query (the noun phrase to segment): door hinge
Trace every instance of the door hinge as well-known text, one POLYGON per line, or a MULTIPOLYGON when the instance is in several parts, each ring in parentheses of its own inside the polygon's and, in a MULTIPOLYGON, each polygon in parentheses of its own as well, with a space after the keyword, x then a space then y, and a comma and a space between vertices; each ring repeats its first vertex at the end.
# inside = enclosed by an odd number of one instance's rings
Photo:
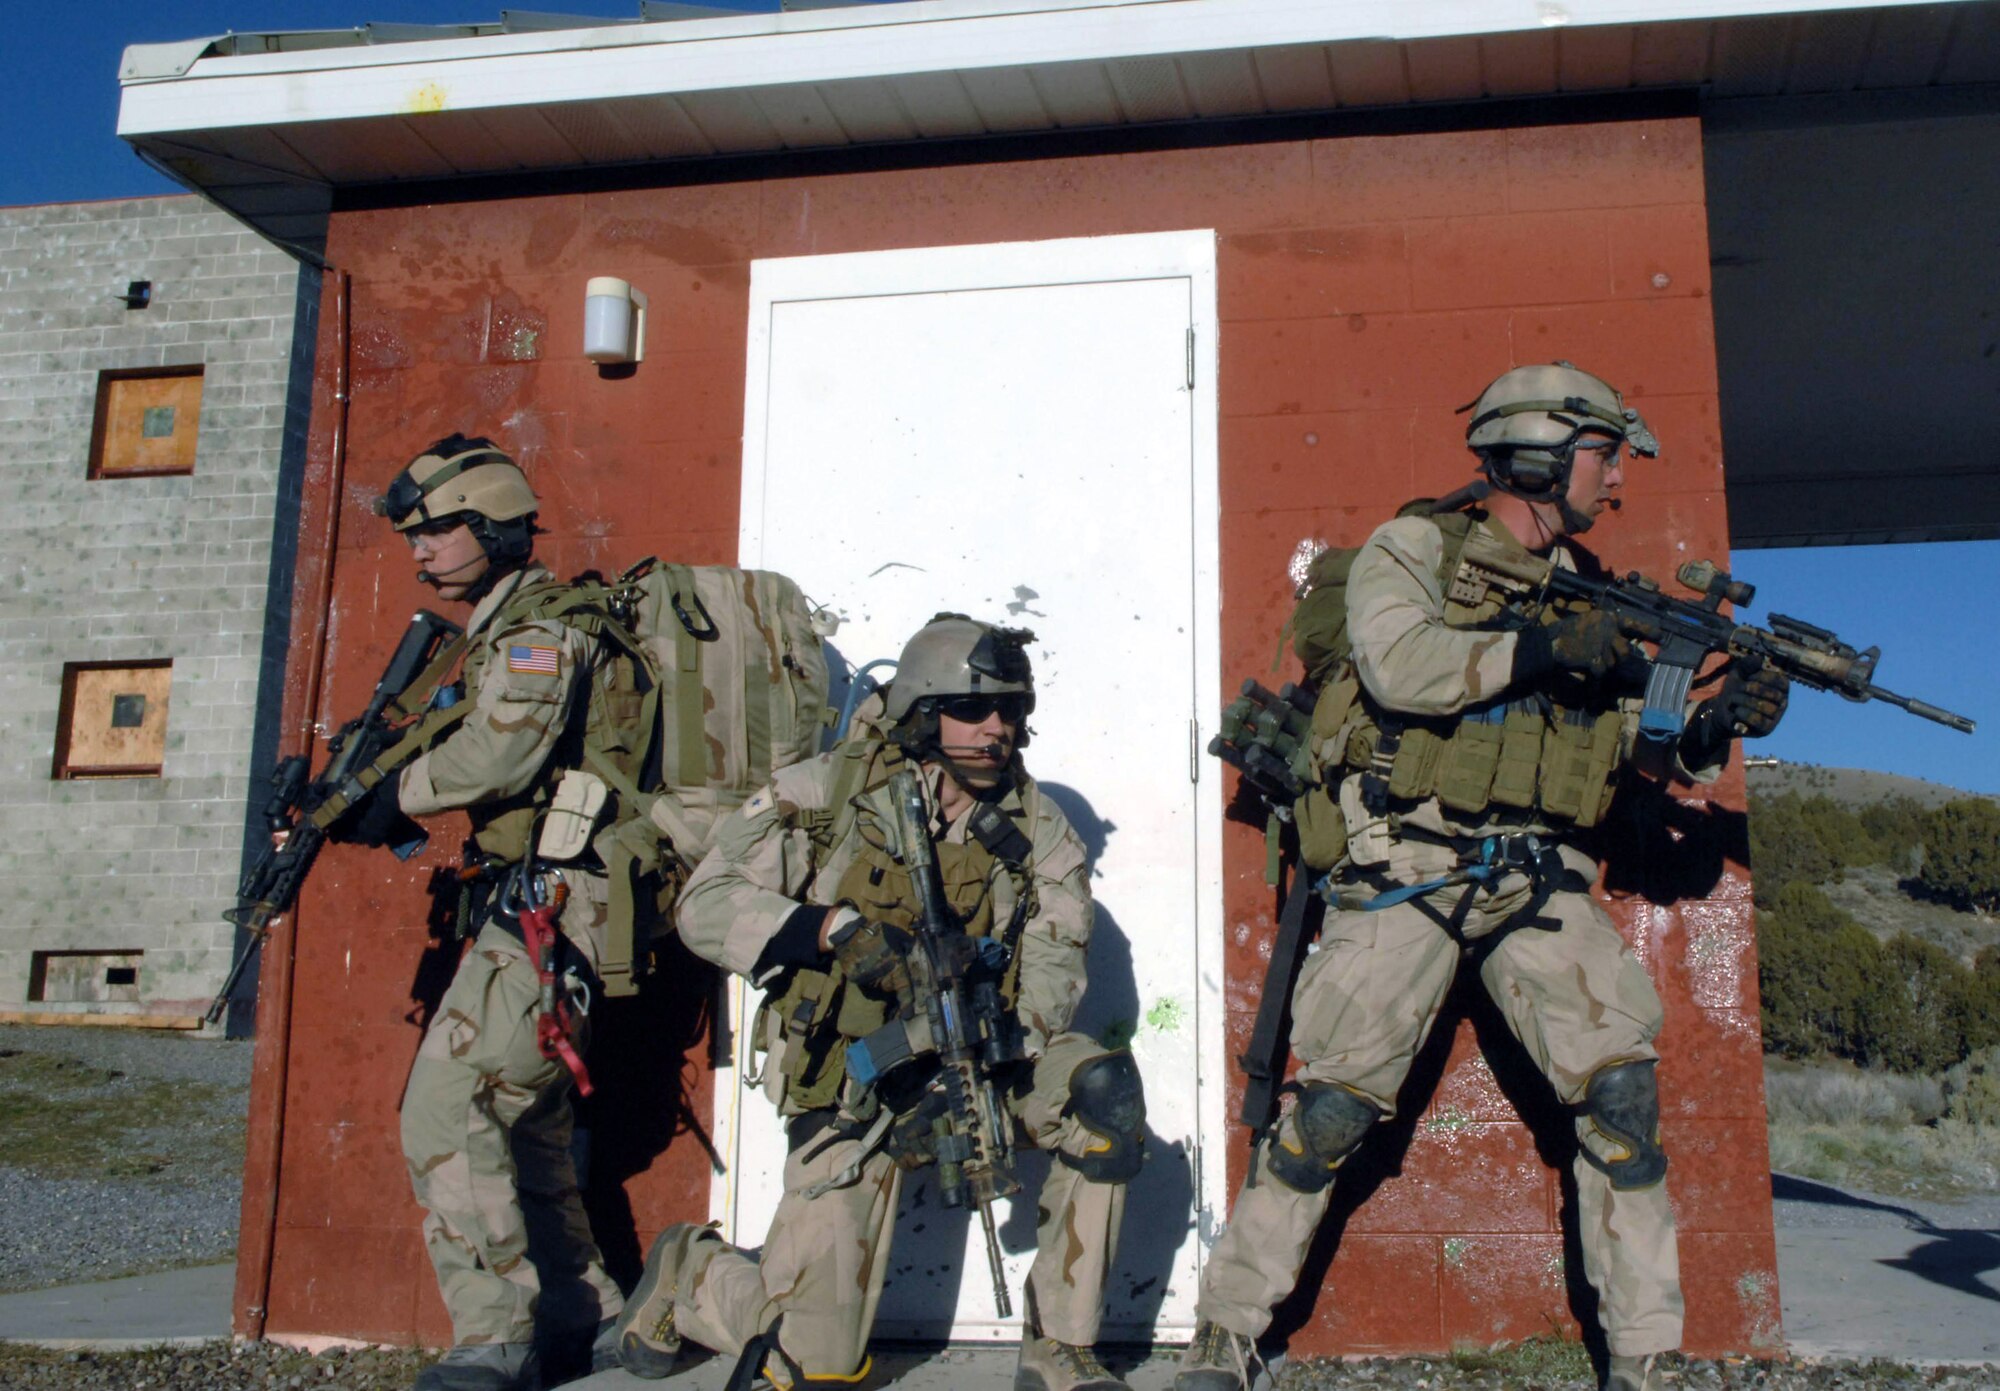
POLYGON ((1199 779, 1201 743, 1198 717, 1191 717, 1189 724, 1189 773, 1191 783, 1198 783, 1199 779))
POLYGON ((1195 384, 1195 329, 1191 326, 1187 329, 1185 341, 1185 379, 1187 388, 1191 391, 1195 384))

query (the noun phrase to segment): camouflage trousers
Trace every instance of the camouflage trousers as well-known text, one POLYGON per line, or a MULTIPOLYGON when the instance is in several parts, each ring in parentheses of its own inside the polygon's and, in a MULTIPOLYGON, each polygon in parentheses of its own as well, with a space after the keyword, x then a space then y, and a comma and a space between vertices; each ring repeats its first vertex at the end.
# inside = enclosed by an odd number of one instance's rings
MULTIPOLYGON (((1650 979, 1596 901, 1584 891, 1556 891, 1529 924, 1516 925, 1482 948, 1479 941, 1529 902, 1527 881, 1516 876, 1477 896, 1460 934, 1474 944, 1480 982, 1563 1103, 1577 1106, 1593 1073, 1610 1064, 1653 1059, 1663 1011, 1650 979)), ((1300 1082, 1337 1082, 1392 1115, 1400 1085, 1431 1030, 1466 949, 1414 903, 1374 912, 1334 911, 1294 990, 1292 1040, 1300 1082)), ((1675 1227, 1664 1181, 1636 1190, 1614 1191, 1606 1175, 1579 1155, 1573 1166, 1585 1274, 1599 1298, 1600 1318, 1613 1355, 1643 1355, 1679 1347, 1683 1312, 1675 1227)), ((1269 1324, 1273 1305, 1292 1290, 1333 1188, 1302 1194, 1266 1172, 1262 1147, 1204 1271, 1197 1314, 1241 1334, 1259 1337, 1269 1324)), ((1580 1115, 1578 1137, 1607 1160, 1619 1156, 1580 1115)), ((1565 847, 1565 864, 1594 882, 1595 862, 1565 847)), ((1303 1147, 1289 1112, 1278 1127, 1277 1140, 1296 1151, 1303 1147)), ((1424 866, 1392 863, 1390 878, 1420 883, 1424 866)), ((1449 915, 1460 889, 1433 894, 1432 907, 1449 915)))
MULTIPOLYGON (((677 1277, 676 1322, 682 1334, 731 1357, 781 1316, 780 1344, 810 1377, 844 1377, 861 1367, 883 1289, 904 1170, 880 1148, 862 1160, 859 1181, 807 1199, 804 1190, 839 1173, 857 1159, 858 1140, 844 1140, 819 1151, 815 1142, 796 1149, 786 1160, 785 1189, 760 1256, 717 1241, 698 1244, 677 1277)), ((1066 1343, 1091 1346, 1096 1340, 1125 1204, 1125 1185, 1089 1181, 1074 1169, 1054 1162, 1039 1198, 1038 1248, 1027 1282, 1044 1334, 1066 1343)), ((1038 1148, 1081 1155, 1092 1140, 1088 1131, 1062 1113, 1068 1099, 1068 1079, 1080 1064, 1106 1051, 1091 1037, 1067 1033, 1052 1040, 1035 1066, 1031 1092, 1012 1103, 1016 1117, 1038 1148)))
MULTIPOLYGON (((422 1232, 459 1345, 530 1340, 539 1318, 551 1330, 592 1327, 622 1310, 621 1293, 607 1275, 583 1211, 572 1155, 571 1078, 561 1062, 542 1058, 534 1034, 540 987, 521 941, 489 922, 461 964, 420 1045, 401 1104, 401 1144, 417 1201, 426 1209, 422 1232)), ((571 928, 580 915, 603 915, 604 888, 597 877, 565 871, 573 892, 563 922, 571 928)), ((579 942, 595 934, 577 930, 579 942)))

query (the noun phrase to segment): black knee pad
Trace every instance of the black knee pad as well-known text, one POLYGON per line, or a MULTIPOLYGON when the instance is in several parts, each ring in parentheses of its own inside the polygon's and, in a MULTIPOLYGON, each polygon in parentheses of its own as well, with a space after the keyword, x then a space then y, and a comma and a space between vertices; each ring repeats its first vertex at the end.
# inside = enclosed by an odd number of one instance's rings
POLYGON ((1351 1091, 1334 1083, 1305 1083, 1291 1117, 1304 1149, 1295 1152, 1274 1133, 1265 1145, 1265 1167, 1271 1175, 1300 1193, 1318 1193, 1330 1185, 1338 1167, 1358 1146, 1382 1116, 1375 1106, 1351 1091))
POLYGON ((1081 1156, 1058 1150, 1059 1160, 1094 1182, 1127 1183, 1138 1174, 1143 1161, 1143 1128, 1145 1109, 1142 1080, 1133 1056, 1123 1050, 1093 1057, 1076 1066, 1069 1080, 1069 1099, 1062 1114, 1075 1117, 1093 1139, 1081 1156))
POLYGON ((1668 1160, 1660 1142, 1656 1063, 1650 1060, 1617 1064, 1599 1069, 1588 1082, 1580 1111, 1600 1134, 1623 1150, 1621 1156, 1606 1160, 1586 1144, 1581 1145, 1584 1159, 1607 1175, 1614 1190, 1629 1190, 1649 1187, 1663 1180, 1668 1160))

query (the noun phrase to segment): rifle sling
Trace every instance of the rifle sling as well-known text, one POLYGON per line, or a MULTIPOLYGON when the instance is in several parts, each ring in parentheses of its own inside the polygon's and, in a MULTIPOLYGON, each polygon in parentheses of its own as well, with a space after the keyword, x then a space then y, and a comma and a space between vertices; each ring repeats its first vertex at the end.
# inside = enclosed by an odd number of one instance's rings
POLYGON ((1290 1005, 1290 995, 1308 943, 1317 935, 1325 907, 1324 899, 1311 891, 1313 873, 1303 865, 1294 865, 1291 885, 1281 914, 1250 1042, 1238 1059, 1247 1079, 1239 1120, 1256 1132, 1262 1132, 1271 1121, 1284 1064, 1286 1043, 1281 1034, 1290 1005))

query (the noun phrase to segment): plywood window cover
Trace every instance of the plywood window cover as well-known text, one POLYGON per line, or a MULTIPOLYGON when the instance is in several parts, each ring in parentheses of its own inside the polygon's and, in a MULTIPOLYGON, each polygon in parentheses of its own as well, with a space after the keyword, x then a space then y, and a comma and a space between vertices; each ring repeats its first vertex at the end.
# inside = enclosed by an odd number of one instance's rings
MULTIPOLYGON (((75 763, 71 761, 77 689, 80 675, 96 672, 140 672, 171 671, 171 659, 139 661, 95 661, 66 663, 64 668, 52 772, 52 778, 59 780, 129 777, 159 777, 163 770, 163 760, 126 763, 75 763)), ((157 697, 160 711, 167 710, 171 679, 169 675, 167 688, 157 697)), ((164 719, 162 715, 159 739, 163 756, 165 738, 164 719)))
MULTIPOLYGON (((87 472, 88 479, 121 479, 183 475, 193 473, 198 439, 201 388, 206 369, 202 365, 100 370, 87 472), (170 464, 150 467, 120 467, 106 462, 106 451, 113 442, 112 402, 122 383, 172 379, 193 379, 193 401, 184 405, 186 420, 176 419, 175 437, 186 431, 187 444, 175 454, 185 456, 170 464)), ((142 438, 145 407, 134 410, 133 438, 142 438)))
POLYGON ((88 1004, 132 1004, 140 1001, 140 973, 143 969, 144 950, 134 948, 99 950, 37 950, 32 952, 27 1003, 88 1004), (82 985, 86 974, 95 976, 89 987, 82 985), (78 968, 95 968, 88 973, 78 968))

